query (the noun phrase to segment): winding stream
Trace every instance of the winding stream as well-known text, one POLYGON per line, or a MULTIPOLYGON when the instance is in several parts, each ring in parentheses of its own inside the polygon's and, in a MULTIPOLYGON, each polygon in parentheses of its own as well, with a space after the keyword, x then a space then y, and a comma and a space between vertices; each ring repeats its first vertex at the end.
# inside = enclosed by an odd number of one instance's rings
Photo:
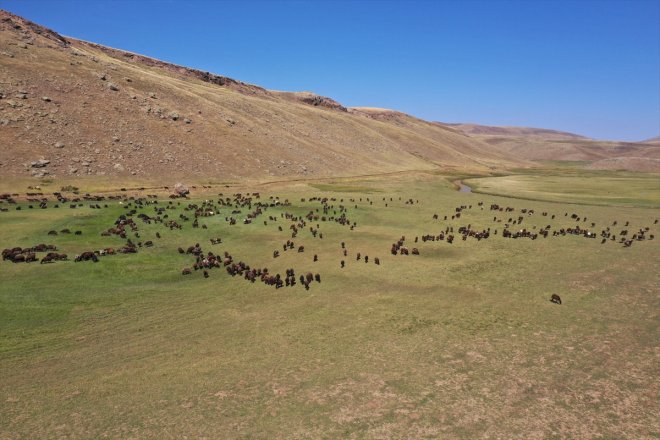
POLYGON ((466 185, 460 180, 457 180, 453 182, 458 186, 458 190, 459 192, 468 193, 472 193, 472 189, 470 186, 466 185))

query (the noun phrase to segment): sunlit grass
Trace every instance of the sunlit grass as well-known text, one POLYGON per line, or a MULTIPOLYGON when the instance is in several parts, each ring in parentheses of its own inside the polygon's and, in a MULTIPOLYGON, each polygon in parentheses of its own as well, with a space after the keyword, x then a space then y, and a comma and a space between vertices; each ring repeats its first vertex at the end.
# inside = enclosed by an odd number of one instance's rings
MULTIPOLYGON (((262 193, 262 202, 271 195, 290 200, 294 206, 269 208, 251 224, 230 226, 223 220, 234 208, 222 208, 217 216, 199 219, 209 229, 193 229, 187 221, 180 232, 138 222, 141 241, 153 240, 155 245, 136 254, 102 257, 100 263, 0 264, 0 434, 9 438, 83 437, 143 438, 192 437, 227 438, 425 438, 525 437, 532 430, 549 437, 559 430, 571 438, 585 431, 613 438, 650 436, 657 424, 655 399, 650 393, 658 373, 656 358, 660 248, 657 240, 636 243, 631 248, 573 236, 533 240, 501 238, 502 225, 524 208, 536 210, 520 227, 574 227, 573 212, 596 224, 596 230, 629 220, 631 231, 648 226, 657 237, 657 209, 553 203, 456 192, 450 181, 428 175, 316 184, 282 184, 262 193), (186 278, 179 273, 194 260, 176 250, 199 242, 205 251, 229 252, 236 258, 281 274, 288 268, 322 274, 322 284, 279 289, 231 277, 223 270, 213 269, 208 280, 196 272, 186 278), (355 230, 332 222, 312 221, 292 240, 306 252, 282 251, 282 244, 291 238, 290 223, 279 215, 286 211, 302 215, 321 207, 309 197, 334 197, 333 206, 345 205, 355 230), (415 243, 415 237, 465 225, 500 232, 487 240, 415 243), (419 247, 420 256, 391 256, 390 245, 405 234, 407 247, 419 247), (516 207, 516 213, 492 213, 490 203, 516 207), (549 302, 552 292, 562 295, 562 307, 549 302), (318 225, 324 239, 312 237, 308 227, 318 225), (460 205, 467 206, 458 220, 450 219, 460 205), (212 247, 208 239, 220 236, 224 243, 212 247), (348 257, 342 255, 341 242, 346 242, 348 257), (371 259, 356 261, 356 252, 371 259)), ((81 251, 121 245, 124 240, 99 235, 128 209, 114 201, 105 209, 26 209, 0 213, 0 246, 5 247, 52 243, 71 256, 81 251), (46 234, 65 227, 82 230, 83 236, 46 234)), ((584 181, 565 177, 515 176, 509 193, 600 203, 634 199, 634 192, 653 182, 644 176, 584 181)), ((640 199, 650 208, 660 207, 652 186, 649 197, 640 199)), ((167 212, 172 220, 183 212, 183 205, 167 212)))

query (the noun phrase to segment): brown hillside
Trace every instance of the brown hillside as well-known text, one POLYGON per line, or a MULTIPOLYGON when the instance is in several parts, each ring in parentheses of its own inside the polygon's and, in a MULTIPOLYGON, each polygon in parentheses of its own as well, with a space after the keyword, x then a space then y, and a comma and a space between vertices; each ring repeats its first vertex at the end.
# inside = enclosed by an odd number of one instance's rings
POLYGON ((571 133, 555 130, 539 128, 525 127, 488 126, 475 124, 459 123, 455 124, 446 124, 459 130, 469 135, 501 136, 510 137, 520 137, 535 138, 547 140, 561 140, 586 139, 586 137, 571 133))
POLYGON ((587 168, 601 170, 633 170, 643 172, 660 172, 660 159, 636 157, 617 157, 613 158, 603 159, 590 163, 587 168))
POLYGON ((652 141, 640 142, 622 142, 593 140, 569 133, 545 129, 518 127, 498 127, 480 126, 473 124, 447 124, 474 138, 496 147, 510 156, 525 160, 582 161, 587 162, 587 168, 594 169, 620 169, 634 171, 660 171, 660 144, 652 141))
POLYGON ((442 125, 425 121, 400 113, 394 118, 359 109, 348 109, 331 99, 308 93, 276 92, 221 76, 62 36, 5 11, 0 11, 0 147, 0 171, 3 176, 82 175, 133 176, 137 178, 210 177, 221 179, 351 175, 438 168, 483 171, 496 168, 525 165, 525 161, 507 158, 498 146, 492 146, 442 125))

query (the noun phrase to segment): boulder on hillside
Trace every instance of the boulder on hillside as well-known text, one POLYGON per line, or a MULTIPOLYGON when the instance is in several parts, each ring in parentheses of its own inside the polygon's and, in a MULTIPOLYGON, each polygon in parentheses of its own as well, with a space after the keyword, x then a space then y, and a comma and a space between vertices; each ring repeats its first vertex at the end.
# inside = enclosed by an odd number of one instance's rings
POLYGON ((30 163, 31 167, 36 168, 43 168, 47 166, 50 162, 49 160, 44 159, 40 159, 36 161, 34 161, 30 163))
POLYGON ((187 186, 179 182, 177 183, 176 183, 174 187, 174 191, 177 195, 182 196, 184 196, 190 193, 190 192, 187 186))
POLYGON ((31 174, 32 176, 33 177, 42 178, 50 174, 49 171, 45 170, 32 170, 31 174))

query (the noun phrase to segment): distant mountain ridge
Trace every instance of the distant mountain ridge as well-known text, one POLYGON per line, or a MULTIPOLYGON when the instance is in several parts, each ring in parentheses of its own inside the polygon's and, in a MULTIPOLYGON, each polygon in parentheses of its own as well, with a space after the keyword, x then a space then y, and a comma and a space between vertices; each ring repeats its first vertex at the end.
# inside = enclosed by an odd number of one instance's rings
POLYGON ((624 170, 647 172, 660 172, 660 141, 656 138, 638 142, 605 141, 590 139, 580 135, 556 130, 526 127, 502 127, 463 123, 445 124, 469 136, 504 150, 511 157, 517 157, 537 161, 561 161, 584 162, 587 169, 624 170))
POLYGON ((550 140, 579 139, 589 139, 587 137, 567 132, 550 129, 526 127, 504 126, 491 126, 467 123, 445 123, 446 125, 457 128, 468 135, 514 136, 518 136, 533 137, 550 140))

